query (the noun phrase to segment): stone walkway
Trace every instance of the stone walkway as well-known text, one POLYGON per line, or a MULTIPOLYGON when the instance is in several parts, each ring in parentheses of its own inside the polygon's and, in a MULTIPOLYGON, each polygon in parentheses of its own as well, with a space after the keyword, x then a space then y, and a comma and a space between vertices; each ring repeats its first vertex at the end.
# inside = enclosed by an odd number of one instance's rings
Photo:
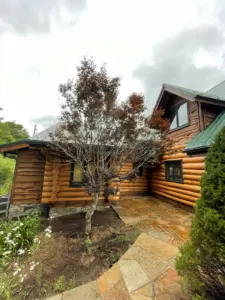
POLYGON ((178 252, 178 246, 182 245, 189 237, 189 230, 193 214, 151 197, 133 198, 125 199, 113 205, 114 209, 125 224, 132 225, 143 231, 135 242, 116 264, 96 280, 48 299, 49 300, 168 300, 172 300, 187 299, 181 294, 180 282, 180 278, 174 268, 174 264, 175 258, 178 252))

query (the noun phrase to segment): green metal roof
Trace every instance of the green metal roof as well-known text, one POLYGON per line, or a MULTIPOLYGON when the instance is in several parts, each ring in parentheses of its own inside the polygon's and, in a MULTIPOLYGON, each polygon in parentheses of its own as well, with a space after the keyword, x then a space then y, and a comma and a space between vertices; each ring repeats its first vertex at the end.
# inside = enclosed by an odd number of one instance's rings
POLYGON ((214 100, 223 101, 225 101, 225 81, 222 81, 221 83, 209 90, 205 92, 202 92, 186 88, 174 85, 168 84, 164 84, 164 87, 170 89, 174 89, 174 90, 179 92, 190 97, 197 98, 206 98, 214 100))
POLYGON ((215 137, 224 126, 225 128, 225 110, 218 115, 218 116, 215 120, 211 122, 209 126, 203 131, 194 136, 184 149, 185 152, 196 152, 205 151, 214 141, 215 137))

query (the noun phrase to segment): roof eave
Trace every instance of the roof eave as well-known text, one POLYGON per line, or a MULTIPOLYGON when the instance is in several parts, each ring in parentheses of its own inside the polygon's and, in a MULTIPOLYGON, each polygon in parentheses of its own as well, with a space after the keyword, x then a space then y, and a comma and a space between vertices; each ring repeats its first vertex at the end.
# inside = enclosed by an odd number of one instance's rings
POLYGON ((162 98, 165 91, 169 92, 180 97, 191 101, 195 101, 195 97, 193 96, 192 96, 182 93, 175 88, 167 87, 166 84, 163 84, 159 95, 155 106, 154 109, 155 110, 157 110, 159 108, 159 104, 160 104, 162 98))
POLYGON ((206 145, 208 146, 202 146, 188 149, 184 149, 184 152, 188 154, 193 154, 198 153, 207 152, 210 147, 211 146, 206 145))
POLYGON ((18 150, 25 148, 27 148, 31 146, 42 146, 46 147, 49 143, 50 142, 36 140, 32 140, 26 139, 28 140, 22 140, 15 142, 7 143, 0 145, 0 153, 11 153, 16 154, 18 150))
POLYGON ((208 97, 201 95, 198 94, 198 96, 197 94, 195 98, 197 98, 195 99, 201 102, 205 102, 206 103, 220 106, 225 107, 225 102, 224 100, 216 99, 211 98, 213 97, 208 97))

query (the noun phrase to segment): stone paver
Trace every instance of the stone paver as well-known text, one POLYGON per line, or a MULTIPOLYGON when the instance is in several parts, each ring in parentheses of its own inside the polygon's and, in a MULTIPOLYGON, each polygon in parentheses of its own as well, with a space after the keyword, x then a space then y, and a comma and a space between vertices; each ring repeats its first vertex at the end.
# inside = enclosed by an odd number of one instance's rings
POLYGON ((150 282, 151 282, 161 275, 161 273, 165 270, 168 265, 166 262, 159 258, 146 251, 144 251, 144 252, 137 260, 140 265, 145 272, 150 282))
POLYGON ((48 299, 49 300, 168 300, 186 300, 187 298, 181 293, 180 278, 175 270, 174 264, 176 256, 178 252, 178 247, 187 241, 189 237, 189 232, 193 214, 152 197, 135 197, 122 200, 113 204, 114 209, 125 224, 132 225, 143 231, 135 242, 113 267, 103 274, 96 280, 48 299))
POLYGON ((98 289, 97 282, 95 281, 93 281, 86 284, 71 290, 67 291, 63 293, 63 300, 101 300, 101 298, 98 289))
POLYGON ((135 245, 140 247, 152 254, 166 261, 170 259, 178 253, 178 248, 168 244, 158 239, 144 233, 142 234, 141 234, 135 242, 135 245))
POLYGON ((136 260, 120 260, 119 262, 120 268, 122 275, 127 287, 129 292, 131 292, 141 287, 149 282, 149 280, 146 274, 139 264, 136 260))
POLYGON ((64 295, 60 294, 58 295, 56 295, 50 298, 47 299, 49 300, 62 300, 62 296, 64 295))
POLYGON ((121 278, 121 274, 120 270, 119 265, 120 264, 116 263, 106 272, 97 279, 98 286, 100 294, 103 295, 104 295, 105 292, 114 286, 119 282, 121 278))

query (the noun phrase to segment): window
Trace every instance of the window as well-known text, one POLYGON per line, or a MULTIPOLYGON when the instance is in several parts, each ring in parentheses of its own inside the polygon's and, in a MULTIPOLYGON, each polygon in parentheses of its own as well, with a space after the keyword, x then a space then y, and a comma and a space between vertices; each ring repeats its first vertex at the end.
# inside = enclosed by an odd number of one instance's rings
POLYGON ((188 111, 188 105, 187 101, 185 101, 178 105, 173 108, 170 112, 170 116, 171 124, 170 129, 172 130, 177 129, 184 126, 189 124, 188 111))
MULTIPOLYGON (((138 176, 142 176, 143 168, 141 167, 140 166, 137 170, 137 174, 138 176)), ((138 168, 136 167, 140 164, 138 163, 133 163, 133 169, 138 168)))
POLYGON ((166 180, 169 181, 181 183, 183 183, 183 176, 182 165, 182 161, 180 160, 176 160, 174 161, 165 161, 165 172, 166 180))
POLYGON ((81 187, 83 182, 83 167, 77 164, 78 163, 73 163, 71 164, 70 181, 70 185, 76 187, 81 187))

